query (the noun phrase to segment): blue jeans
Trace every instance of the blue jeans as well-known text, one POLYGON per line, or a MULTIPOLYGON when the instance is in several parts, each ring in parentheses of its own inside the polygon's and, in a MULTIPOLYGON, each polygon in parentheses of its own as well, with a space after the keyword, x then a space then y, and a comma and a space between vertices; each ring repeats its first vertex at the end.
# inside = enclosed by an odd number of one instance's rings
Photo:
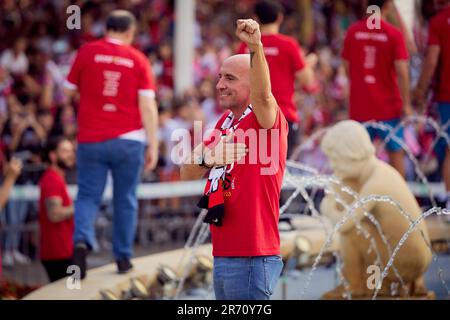
MULTIPOLYGON (((7 204, 5 209, 6 213, 5 215, 6 223, 9 229, 5 236, 5 251, 12 251, 19 250, 20 242, 22 234, 20 228, 24 225, 27 215, 30 204, 27 200, 10 200, 7 204)), ((2 213, 0 210, 0 216, 2 213)))
POLYGON ((213 278, 215 295, 217 300, 269 300, 275 288, 283 267, 283 263, 279 255, 271 256, 239 257, 214 257, 214 263, 213 278))
POLYGON ((137 217, 137 202, 136 191, 144 161, 144 146, 141 142, 122 139, 113 139, 102 142, 96 143, 79 143, 77 153, 78 187, 77 199, 75 203, 75 223, 74 242, 84 242, 91 248, 96 246, 94 227, 96 218, 106 183, 108 171, 111 170, 113 182, 113 254, 116 259, 129 258, 133 255, 133 244, 135 236, 137 217))
MULTIPOLYGON (((445 129, 446 134, 450 137, 450 103, 443 102, 439 102, 437 105, 437 110, 438 108, 440 126, 443 128, 446 127, 446 131, 445 129)), ((435 147, 435 151, 441 163, 444 160, 447 148, 447 142, 442 136, 438 141, 435 147)))

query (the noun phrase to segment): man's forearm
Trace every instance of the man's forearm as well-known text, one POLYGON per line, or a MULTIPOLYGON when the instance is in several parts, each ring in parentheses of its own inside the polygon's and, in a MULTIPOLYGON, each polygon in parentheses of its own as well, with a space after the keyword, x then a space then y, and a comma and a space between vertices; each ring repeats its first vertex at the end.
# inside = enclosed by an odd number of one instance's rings
POLYGON ((69 100, 71 99, 76 95, 77 91, 76 89, 70 89, 66 87, 63 88, 63 93, 66 99, 69 100))
POLYGON ((11 152, 15 152, 20 142, 20 140, 22 137, 23 132, 24 130, 22 129, 20 129, 14 133, 12 137, 11 141, 8 146, 9 151, 11 152))
POLYGON ((436 69, 438 60, 439 52, 439 47, 437 46, 430 46, 432 47, 428 48, 427 54, 422 67, 422 71, 418 81, 417 86, 420 90, 424 92, 427 88, 429 84, 436 69))
POLYGON ((263 46, 261 42, 260 44, 256 45, 249 45, 250 57, 250 89, 251 101, 264 101, 269 99, 271 95, 271 90, 270 75, 268 65, 264 55, 263 46))
POLYGON ((147 139, 150 147, 156 148, 158 145, 158 137, 157 133, 158 123, 158 114, 156 102, 154 99, 148 98, 140 97, 139 105, 143 124, 146 134, 147 139))
POLYGON ((63 221, 72 217, 74 213, 74 209, 73 205, 67 206, 63 206, 63 202, 61 197, 56 196, 52 196, 45 199, 45 206, 47 213, 48 218, 51 222, 56 223, 63 221))
POLYGON ((203 157, 203 153, 204 145, 200 143, 191 153, 188 159, 185 160, 183 165, 181 166, 180 173, 181 180, 195 180, 200 179, 207 173, 208 169, 200 166, 202 157, 203 157))
POLYGON ((270 74, 267 62, 264 53, 262 43, 255 45, 249 45, 250 55, 250 68, 249 72, 250 82, 250 101, 253 106, 253 110, 259 123, 262 127, 267 129, 272 127, 276 118, 276 108, 277 104, 275 99, 271 92, 270 74))
POLYGON ((314 83, 315 77, 314 72, 312 68, 308 66, 305 66, 305 67, 297 72, 297 78, 299 81, 301 86, 306 87, 306 88, 311 87, 314 83))
POLYGON ((203 178, 206 173, 208 170, 205 168, 200 167, 199 165, 193 164, 185 164, 181 166, 180 172, 181 180, 197 180, 203 178))
POLYGON ((403 76, 399 76, 398 79, 399 88, 403 104, 404 105, 410 105, 410 95, 409 76, 407 75, 401 75, 403 76))
POLYGON ((402 60, 400 61, 395 61, 398 83, 399 89, 403 104, 409 106, 410 104, 410 98, 409 77, 409 65, 407 61, 402 60))
POLYGON ((70 218, 74 215, 74 208, 72 204, 71 206, 65 207, 61 206, 53 208, 52 211, 48 212, 48 216, 50 221, 55 223, 60 222, 66 220, 70 218))

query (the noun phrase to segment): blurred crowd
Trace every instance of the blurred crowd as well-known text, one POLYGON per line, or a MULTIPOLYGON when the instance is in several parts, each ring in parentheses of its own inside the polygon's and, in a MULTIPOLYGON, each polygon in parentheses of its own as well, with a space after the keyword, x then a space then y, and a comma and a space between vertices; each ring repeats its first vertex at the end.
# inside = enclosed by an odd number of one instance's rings
MULTIPOLYGON (((107 14, 116 7, 132 11, 138 19, 139 28, 134 45, 145 53, 151 62, 158 87, 157 94, 160 118, 161 156, 159 174, 149 178, 152 180, 177 180, 177 171, 169 157, 175 142, 169 138, 174 128, 190 129, 194 120, 202 120, 207 128, 213 126, 221 113, 215 98, 215 87, 217 72, 222 60, 237 50, 238 43, 234 35, 234 22, 237 18, 251 15, 253 0, 234 1, 200 0, 196 3, 194 86, 176 98, 174 92, 174 59, 173 54, 174 24, 174 1, 166 0, 119 1, 24 1, 4 0, 1 5, 0 54, 0 164, 14 155, 24 161, 24 168, 17 184, 36 183, 43 168, 41 153, 42 147, 50 136, 63 135, 73 140, 76 133, 76 118, 77 106, 66 102, 62 90, 62 83, 68 72, 77 50, 82 44, 101 37, 104 32, 104 20, 107 14), (71 3, 81 7, 81 30, 67 30, 66 25, 67 14, 66 9, 71 3)), ((346 117, 348 83, 339 55, 346 28, 364 14, 362 1, 349 0, 331 1, 323 0, 301 1, 282 1, 286 11, 281 33, 297 37, 306 52, 315 52, 319 58, 316 74, 319 84, 315 91, 306 93, 297 89, 295 98, 301 120, 301 142, 319 129, 346 117)), ((420 11, 424 21, 418 21, 414 33, 417 50, 412 60, 412 79, 414 83, 419 67, 418 58, 425 48, 426 36, 426 21, 433 13, 432 1, 424 1, 420 11)), ((69 183, 75 183, 75 174, 68 177, 69 183)), ((306 148, 310 153, 302 156, 307 159, 315 152, 306 148)))

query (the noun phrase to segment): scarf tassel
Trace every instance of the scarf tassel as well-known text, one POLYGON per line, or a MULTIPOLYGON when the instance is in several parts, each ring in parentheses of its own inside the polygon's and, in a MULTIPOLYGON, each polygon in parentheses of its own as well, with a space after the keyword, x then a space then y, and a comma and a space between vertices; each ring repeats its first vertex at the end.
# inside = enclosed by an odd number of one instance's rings
POLYGON ((219 188, 215 192, 206 194, 201 197, 197 205, 199 208, 208 209, 208 212, 205 217, 203 221, 206 223, 212 224, 218 226, 222 226, 225 212, 222 181, 219 181, 219 188))

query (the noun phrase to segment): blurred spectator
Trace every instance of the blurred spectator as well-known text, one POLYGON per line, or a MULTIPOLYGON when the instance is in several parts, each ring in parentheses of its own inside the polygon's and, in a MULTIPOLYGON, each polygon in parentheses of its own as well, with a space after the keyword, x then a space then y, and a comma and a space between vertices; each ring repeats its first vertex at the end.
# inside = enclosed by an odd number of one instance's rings
POLYGON ((4 177, 3 182, 0 188, 0 213, 2 212, 5 205, 7 201, 12 188, 17 178, 20 174, 22 170, 22 164, 21 160, 16 158, 12 158, 11 161, 4 166, 4 177))
POLYGON ((0 59, 0 66, 4 68, 14 75, 23 75, 27 73, 29 65, 28 59, 25 52, 27 45, 27 40, 23 37, 18 37, 14 43, 12 49, 7 49, 1 54, 0 59))
MULTIPOLYGON (((429 27, 428 44, 427 52, 420 77, 415 92, 415 98, 420 105, 424 106, 425 95, 431 80, 435 73, 437 74, 437 84, 435 90, 437 106, 440 124, 446 129, 446 133, 450 136, 450 39, 448 38, 450 30, 450 1, 442 1, 443 7, 436 16, 431 19, 429 27)), ((450 210, 450 147, 448 144, 445 148, 445 154, 442 166, 442 174, 446 189, 446 208, 450 210)), ((448 142, 441 138, 440 144, 446 145, 448 142)))
MULTIPOLYGON (((9 163, 4 166, 4 179, 2 184, 0 188, 0 214, 2 213, 5 205, 9 197, 12 188, 17 178, 20 174, 22 169, 22 163, 19 159, 13 158, 9 163)), ((0 281, 2 278, 2 268, 1 249, 0 252, 0 281)), ((10 259, 10 257, 7 258, 10 259)))
POLYGON ((19 156, 24 160, 31 163, 39 162, 38 155, 40 153, 42 145, 46 142, 47 134, 45 130, 37 120, 34 111, 34 105, 30 105, 25 106, 21 106, 22 111, 17 113, 13 113, 9 121, 5 126, 4 134, 4 138, 7 143, 8 147, 10 153, 19 156))
POLYGON ((172 57, 173 55, 171 46, 167 43, 162 43, 159 47, 159 56, 161 61, 161 65, 160 80, 158 85, 167 87, 172 89, 174 83, 173 81, 174 65, 172 57))
POLYGON ((8 100, 11 95, 13 80, 10 76, 8 71, 7 69, 0 66, 0 120, 2 124, 7 120, 8 116, 8 100))
POLYGON ((201 108, 205 118, 205 122, 204 124, 205 128, 205 132, 210 129, 214 129, 215 125, 221 116, 223 111, 217 102, 215 95, 215 87, 212 81, 204 79, 201 83, 199 87, 199 100, 201 108))
POLYGON ((39 183, 40 190, 39 211, 40 237, 40 258, 50 280, 52 282, 67 276, 67 268, 71 263, 73 252, 74 208, 70 197, 68 193, 65 178, 65 172, 73 167, 75 163, 75 157, 74 146, 67 138, 61 137, 56 137, 49 140, 44 154, 45 160, 49 165, 48 169, 44 173, 39 183))
MULTIPOLYGON (((35 104, 25 95, 21 97, 22 103, 14 97, 11 98, 10 113, 10 117, 5 124, 2 133, 2 138, 5 144, 5 152, 6 156, 13 156, 23 160, 24 168, 16 183, 22 185, 29 184, 36 184, 38 179, 39 173, 38 169, 41 162, 40 155, 43 143, 45 143, 47 136, 46 132, 38 122, 35 115, 35 104)), ((25 222, 30 208, 31 203, 26 201, 11 200, 6 207, 6 224, 8 228, 6 233, 5 242, 5 249, 3 259, 3 265, 10 267, 16 262, 21 263, 29 263, 29 258, 19 252, 21 236, 20 226, 25 222)))
MULTIPOLYGON (((351 26, 348 31, 345 38, 342 56, 345 61, 345 66, 350 79, 350 95, 349 118, 360 122, 373 121, 382 122, 385 126, 393 128, 399 124, 403 115, 410 116, 412 112, 409 95, 409 56, 403 34, 396 28, 385 20, 393 5, 392 1, 382 0, 369 0, 368 5, 375 5, 381 8, 380 27, 375 29, 370 27, 369 17, 365 17, 351 26)), ((404 158, 404 153, 400 144, 391 138, 386 144, 386 149, 389 156, 389 162, 401 175, 405 177, 404 158)), ((388 136, 389 132, 383 129, 368 127, 369 133, 373 141, 377 137, 383 140, 388 136)), ((399 140, 403 140, 403 128, 399 128, 395 134, 399 140)))
MULTIPOLYGON (((179 127, 180 123, 172 118, 172 111, 168 109, 159 108, 158 113, 159 117, 158 124, 159 125, 158 136, 160 140, 160 160, 158 171, 158 177, 161 182, 172 182, 180 180, 179 171, 179 167, 176 163, 177 151, 175 147, 177 143, 172 135, 176 135, 176 131, 179 127)), ((160 209, 163 210, 169 207, 172 209, 178 209, 180 204, 179 198, 172 198, 168 199, 159 199, 158 204, 160 209)), ((178 144, 183 143, 181 140, 178 144)), ((186 138, 184 135, 182 138, 186 138)))

